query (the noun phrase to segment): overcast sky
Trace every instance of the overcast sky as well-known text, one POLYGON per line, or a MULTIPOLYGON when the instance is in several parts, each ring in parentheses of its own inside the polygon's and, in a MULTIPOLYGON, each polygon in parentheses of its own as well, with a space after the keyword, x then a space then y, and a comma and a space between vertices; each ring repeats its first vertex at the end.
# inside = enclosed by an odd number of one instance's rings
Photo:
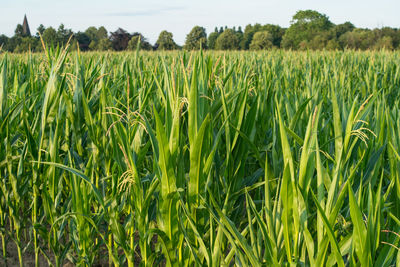
POLYGON ((175 41, 179 44, 183 44, 187 33, 196 25, 204 26, 208 33, 214 30, 215 26, 240 26, 244 29, 247 24, 259 23, 263 24, 270 23, 288 27, 292 16, 299 10, 312 9, 327 15, 331 21, 337 24, 350 21, 358 27, 374 28, 388 26, 400 28, 400 0, 338 0, 334 1, 320 0, 249 0, 245 1, 231 0, 203 0, 199 1, 185 0, 172 0, 168 1, 154 0, 141 1, 133 0, 67 0, 0 0, 0 34, 13 35, 16 25, 22 23, 24 14, 27 16, 31 31, 34 35, 39 24, 43 24, 45 27, 52 26, 56 28, 62 23, 74 31, 83 31, 90 26, 105 26, 108 31, 114 31, 119 27, 131 32, 141 32, 152 44, 156 41, 159 33, 163 30, 167 30, 173 33, 175 41))

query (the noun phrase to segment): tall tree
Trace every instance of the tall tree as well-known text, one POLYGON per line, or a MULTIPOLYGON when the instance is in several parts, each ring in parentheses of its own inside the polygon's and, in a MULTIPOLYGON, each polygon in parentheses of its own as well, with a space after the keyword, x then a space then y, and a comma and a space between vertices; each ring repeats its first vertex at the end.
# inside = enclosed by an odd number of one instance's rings
POLYGON ((58 38, 57 31, 52 27, 48 27, 43 33, 42 37, 45 44, 48 45, 53 46, 57 46, 58 42, 58 38))
POLYGON ((91 41, 96 41, 94 42, 98 41, 98 39, 97 35, 98 31, 96 27, 92 26, 89 27, 85 30, 85 34, 89 37, 91 41))
POLYGON ((60 24, 59 28, 57 30, 57 40, 59 45, 64 45, 66 44, 73 33, 71 29, 66 29, 64 25, 65 24, 60 24))
POLYGON ((17 37, 23 37, 24 35, 23 30, 23 26, 21 24, 17 24, 16 28, 14 32, 14 36, 17 37))
POLYGON ((352 23, 348 22, 344 22, 346 23, 335 25, 332 29, 333 33, 337 39, 338 38, 347 32, 353 31, 355 28, 355 27, 352 23))
POLYGON ((79 32, 75 34, 75 38, 79 45, 79 49, 82 51, 86 51, 90 48, 89 47, 91 41, 89 36, 84 32, 79 32))
POLYGON ((44 32, 46 28, 45 28, 43 24, 42 25, 41 23, 37 29, 36 37, 40 38, 39 37, 41 34, 42 36, 44 32))
POLYGON ((227 29, 217 38, 215 46, 215 49, 220 50, 237 50, 240 48, 239 43, 239 39, 236 33, 231 29, 227 29))
POLYGON ((140 49, 145 50, 152 50, 153 48, 152 46, 147 40, 141 33, 136 32, 134 33, 133 33, 131 38, 128 43, 127 49, 130 50, 136 50, 140 38, 140 49))
POLYGON ((1 36, 0 34, 0 52, 4 50, 7 50, 7 46, 9 41, 9 39, 6 35, 2 34, 1 36))
POLYGON ((282 47, 287 48, 298 49, 301 42, 311 40, 317 35, 322 32, 327 31, 334 26, 327 16, 316 11, 310 10, 305 10, 303 11, 299 11, 294 15, 292 20, 291 25, 285 33, 282 40, 282 47))
POLYGON ((114 50, 119 51, 127 49, 129 41, 131 40, 132 36, 132 35, 128 33, 128 32, 121 28, 118 28, 115 32, 111 32, 110 35, 110 39, 112 43, 114 50))
POLYGON ((261 25, 259 24, 255 24, 254 26, 250 24, 248 24, 245 28, 245 29, 242 40, 241 39, 240 46, 242 50, 248 50, 251 42, 255 33, 261 29, 261 25))
POLYGON ((173 50, 178 48, 177 44, 174 42, 172 33, 164 30, 159 35, 158 39, 156 43, 157 49, 162 50, 173 50))
POLYGON ((262 31, 266 31, 270 34, 272 38, 272 42, 274 46, 279 47, 281 46, 282 38, 285 33, 285 29, 279 26, 280 25, 269 24, 265 24, 267 25, 263 25, 260 30, 262 31))
POLYGON ((207 47, 207 36, 205 28, 196 25, 186 37, 185 46, 184 44, 184 49, 191 50, 200 49, 201 46, 204 49, 208 48, 207 47))
POLYGON ((218 31, 217 32, 213 31, 215 32, 210 33, 208 37, 207 44, 208 48, 211 49, 215 49, 215 47, 216 41, 219 35, 220 35, 218 31))
POLYGON ((238 48, 236 49, 240 49, 241 48, 240 44, 242 41, 244 37, 244 34, 240 26, 239 26, 237 31, 235 30, 234 30, 236 35, 238 39, 238 48))
POLYGON ((108 38, 108 32, 104 26, 100 26, 97 31, 97 37, 98 41, 102 40, 103 39, 108 38))
MULTIPOLYGON (((95 50, 99 49, 99 42, 104 39, 107 39, 108 37, 108 33, 106 29, 102 26, 98 28, 91 26, 85 30, 85 34, 89 37, 90 41, 89 46, 90 50, 95 50)), ((106 42, 107 41, 103 41, 103 46, 106 42)))

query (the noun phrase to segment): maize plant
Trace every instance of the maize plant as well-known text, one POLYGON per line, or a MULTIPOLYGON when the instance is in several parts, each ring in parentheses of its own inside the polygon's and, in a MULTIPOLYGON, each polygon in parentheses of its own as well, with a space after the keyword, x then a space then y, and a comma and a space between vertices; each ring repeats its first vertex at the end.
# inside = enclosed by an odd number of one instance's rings
POLYGON ((294 52, 288 51, 248 52, 149 52, 89 53, 69 52, 67 48, 47 48, 43 54, 0 54, 0 220, 1 264, 36 265, 62 266, 68 262, 78 266, 400 266, 400 67, 400 53, 384 51, 367 52, 345 51, 294 52))

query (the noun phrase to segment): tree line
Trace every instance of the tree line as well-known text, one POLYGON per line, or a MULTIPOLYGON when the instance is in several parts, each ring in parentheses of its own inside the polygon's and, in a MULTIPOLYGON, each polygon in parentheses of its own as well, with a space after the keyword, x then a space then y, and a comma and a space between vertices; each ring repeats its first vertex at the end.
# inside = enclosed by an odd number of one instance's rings
POLYGON ((313 10, 303 10, 297 12, 292 18, 290 27, 285 28, 278 25, 268 24, 263 25, 259 24, 247 25, 243 31, 241 27, 215 27, 214 31, 207 35, 205 27, 195 26, 187 35, 183 47, 175 43, 172 32, 162 31, 154 45, 150 44, 146 38, 139 32, 130 33, 120 28, 113 32, 108 32, 105 27, 90 27, 83 32, 79 31, 75 33, 61 24, 58 28, 39 26, 35 36, 25 35, 21 24, 17 25, 14 36, 10 37, 0 34, 0 46, 3 51, 17 52, 32 51, 36 52, 43 50, 40 36, 46 45, 63 46, 72 38, 72 49, 78 48, 82 51, 103 51, 112 50, 119 51, 136 49, 140 38, 140 48, 144 50, 175 50, 179 49, 192 50, 199 49, 228 50, 265 50, 278 48, 296 50, 320 50, 324 49, 331 50, 350 49, 361 50, 384 49, 400 49, 400 30, 396 28, 386 27, 378 29, 369 29, 357 28, 350 22, 339 24, 332 23, 326 15, 313 10))

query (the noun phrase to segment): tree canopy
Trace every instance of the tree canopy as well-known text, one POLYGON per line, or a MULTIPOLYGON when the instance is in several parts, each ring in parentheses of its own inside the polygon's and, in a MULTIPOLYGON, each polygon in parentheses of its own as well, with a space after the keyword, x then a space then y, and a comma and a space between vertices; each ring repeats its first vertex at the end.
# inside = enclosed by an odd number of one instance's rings
POLYGON ((216 41, 215 48, 215 49, 220 50, 238 50, 240 46, 239 45, 239 39, 237 35, 234 31, 233 29, 225 29, 223 33, 219 35, 216 41))
POLYGON ((210 34, 207 41, 207 45, 209 49, 215 49, 216 41, 220 34, 218 31, 217 31, 210 33, 210 34))
POLYGON ((206 29, 202 27, 196 25, 186 37, 185 46, 184 44, 184 49, 191 50, 196 50, 201 48, 206 49, 207 47, 207 38, 206 29))
POLYGON ((282 40, 282 46, 285 48, 298 49, 301 43, 305 41, 312 40, 315 36, 320 34, 325 31, 327 31, 334 26, 327 16, 316 11, 310 10, 305 10, 303 11, 299 11, 294 15, 292 20, 291 25, 287 30, 282 40))
POLYGON ((44 43, 55 46, 57 45, 58 41, 57 31, 52 27, 47 27, 49 28, 46 28, 42 35, 42 40, 43 38, 44 43))
POLYGON ((267 31, 261 31, 255 33, 251 43, 250 44, 250 49, 253 50, 263 50, 270 49, 274 46, 273 43, 273 38, 271 34, 267 31))
POLYGON ((157 49, 162 50, 174 50, 178 48, 178 45, 174 42, 172 33, 164 30, 159 35, 158 39, 156 43, 157 49))
POLYGON ((125 30, 121 28, 118 28, 115 32, 111 32, 110 35, 110 39, 112 43, 114 50, 118 51, 125 50, 128 48, 128 44, 132 37, 132 35, 130 34, 125 30))
POLYGON ((137 32, 135 32, 134 34, 133 32, 131 39, 129 40, 127 49, 130 50, 136 50, 140 39, 140 44, 139 48, 145 50, 152 50, 153 48, 144 37, 143 35, 137 32))
MULTIPOLYGON (((299 50, 334 50, 353 49, 357 50, 378 49, 385 49, 389 50, 400 49, 400 30, 396 28, 386 27, 371 29, 358 28, 349 21, 336 25, 330 21, 328 16, 313 10, 300 10, 292 17, 290 27, 286 28, 272 24, 247 24, 243 31, 241 26, 215 26, 214 31, 207 36, 206 29, 200 26, 194 26, 187 35, 183 48, 189 50, 207 49, 230 50, 258 50, 276 48, 299 50)), ((139 49, 150 50, 170 50, 182 48, 174 41, 172 32, 165 30, 160 33, 153 47, 141 33, 137 32, 132 33, 120 28, 113 32, 108 32, 104 26, 97 27, 92 26, 83 31, 74 32, 62 24, 57 28, 51 26, 46 27, 41 23, 34 35, 25 34, 23 24, 17 24, 13 36, 0 35, 0 51, 20 52, 31 51, 42 51, 41 36, 46 45, 57 46, 63 46, 71 39, 72 49, 79 47, 80 51, 98 50, 102 51, 109 50, 119 51, 136 49, 139 37, 141 40, 139 49)))

